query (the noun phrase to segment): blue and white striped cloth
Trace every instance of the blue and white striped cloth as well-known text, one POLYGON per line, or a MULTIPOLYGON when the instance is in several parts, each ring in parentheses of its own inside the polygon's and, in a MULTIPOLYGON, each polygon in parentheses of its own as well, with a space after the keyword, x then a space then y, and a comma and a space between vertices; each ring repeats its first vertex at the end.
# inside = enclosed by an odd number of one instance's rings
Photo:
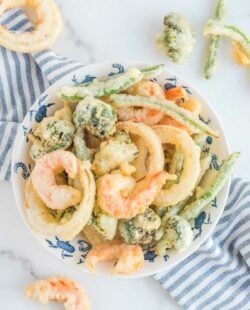
MULTIPOLYGON (((55 55, 50 49, 44 51, 32 54, 22 54, 10 51, 0 46, 0 180, 4 180, 9 181, 11 171, 10 167, 13 141, 19 126, 30 107, 44 90, 50 85, 54 83, 65 75, 84 65, 67 58, 55 55)), ((5 25, 12 31, 28 31, 33 28, 27 19, 22 10, 19 9, 6 12, 0 23, 5 25)))
MULTIPOLYGON (((158 274, 155 277, 162 285, 176 300, 184 309, 202 310, 215 309, 229 310, 233 309, 244 310, 250 309, 250 198, 250 183, 245 182, 238 178, 234 178, 231 186, 229 199, 223 215, 214 232, 207 242, 201 246, 199 250, 170 270, 164 273, 158 274)), ((84 65, 58 56, 49 50, 29 55, 12 52, 0 47, 0 180, 10 180, 11 149, 18 126, 34 101, 49 85, 54 83, 66 74, 84 65)), ((31 26, 20 9, 6 13, 2 22, 13 30, 29 30, 31 26)))
POLYGON ((170 270, 156 275, 155 278, 184 309, 193 310, 250 310, 250 182, 246 182, 239 178, 233 178, 231 185, 229 198, 223 214, 212 235, 197 251, 170 270))

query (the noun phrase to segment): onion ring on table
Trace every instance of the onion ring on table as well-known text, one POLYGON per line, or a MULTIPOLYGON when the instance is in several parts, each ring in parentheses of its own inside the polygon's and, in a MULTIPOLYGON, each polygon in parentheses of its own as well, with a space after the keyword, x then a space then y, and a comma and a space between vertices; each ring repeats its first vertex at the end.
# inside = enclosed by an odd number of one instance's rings
POLYGON ((27 7, 34 8, 36 13, 36 26, 34 30, 30 32, 18 33, 13 33, 8 30, 5 26, 0 26, 0 45, 10 50, 25 53, 29 53, 33 52, 40 51, 49 47, 53 44, 56 39, 61 31, 63 25, 61 15, 59 10, 57 6, 53 0, 2 0, 0 3, 0 17, 7 10, 19 7, 27 7))
POLYGON ((91 215, 94 206, 95 188, 95 183, 93 175, 91 171, 89 162, 82 162, 78 161, 78 175, 76 178, 79 184, 78 185, 81 189, 83 193, 81 201, 78 208, 69 220, 63 223, 61 223, 54 218, 49 212, 49 210, 42 200, 39 197, 33 187, 31 180, 29 179, 26 185, 25 192, 25 211, 29 223, 32 228, 42 234, 54 236, 56 235, 65 240, 71 240, 80 232, 87 223, 91 215))
MULTIPOLYGON (((144 144, 147 149, 149 154, 148 163, 148 169, 147 174, 153 174, 160 171, 164 170, 164 154, 161 142, 154 130, 148 126, 142 123, 136 123, 128 121, 126 122, 118 122, 116 126, 117 130, 123 130, 129 133, 139 136, 143 140, 144 144)), ((133 165, 138 169, 136 174, 137 178, 136 179, 142 178, 144 176, 143 173, 139 173, 141 170, 141 163, 135 161, 133 165)), ((139 156, 140 158, 140 153, 139 156)))
POLYGON ((165 207, 169 206, 174 205, 190 196, 196 185, 196 183, 200 173, 200 149, 186 132, 173 126, 159 125, 153 127, 153 128, 163 144, 165 143, 174 144, 183 153, 184 159, 183 170, 180 177, 179 183, 173 184, 170 188, 165 190, 163 188, 154 200, 154 204, 159 207, 165 207))

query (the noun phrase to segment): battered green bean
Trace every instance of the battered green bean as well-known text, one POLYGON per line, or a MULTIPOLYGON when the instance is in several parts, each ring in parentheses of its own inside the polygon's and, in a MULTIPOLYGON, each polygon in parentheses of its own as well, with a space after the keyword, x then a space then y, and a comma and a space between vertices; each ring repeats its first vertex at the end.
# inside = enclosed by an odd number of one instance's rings
POLYGON ((112 94, 117 93, 128 88, 138 82, 142 79, 143 75, 139 69, 135 68, 129 68, 125 73, 113 76, 109 78, 104 80, 94 81, 88 85, 76 86, 64 86, 58 94, 58 98, 65 99, 71 101, 79 101, 87 96, 98 97, 108 96, 112 94))
POLYGON ((78 158, 83 161, 85 160, 89 160, 90 156, 90 154, 85 142, 84 136, 84 132, 83 128, 78 128, 76 133, 74 137, 74 143, 75 151, 77 158, 78 158))
POLYGON ((233 41, 237 42, 241 47, 245 54, 250 57, 250 39, 245 33, 235 26, 233 25, 225 24, 221 22, 214 20, 209 20, 205 26, 204 35, 214 35, 223 36, 227 37, 233 41))
POLYGON ((201 197, 190 204, 185 206, 183 210, 178 214, 187 220, 189 220, 195 218, 199 215, 203 208, 211 202, 216 196, 222 188, 226 182, 231 172, 232 168, 234 165, 240 154, 240 153, 237 152, 230 155, 224 162, 221 168, 214 181, 202 195, 201 197))
POLYGON ((161 74, 164 68, 164 64, 159 64, 161 65, 156 65, 146 66, 140 69, 141 72, 143 76, 142 78, 145 79, 151 79, 156 77, 161 74))
POLYGON ((215 137, 218 137, 218 132, 212 129, 204 123, 198 119, 193 116, 191 112, 179 107, 174 103, 170 101, 166 100, 162 100, 150 97, 136 96, 126 95, 120 94, 110 95, 110 97, 113 106, 117 108, 122 107, 142 107, 159 110, 165 113, 186 126, 194 132, 199 133, 201 132, 206 133, 215 137))
MULTIPOLYGON (((204 69, 206 79, 210 79, 216 68, 217 62, 217 55, 218 49, 220 45, 220 37, 216 35, 215 36, 211 36, 211 40, 210 42, 208 56, 207 61, 205 67, 205 71, 204 69)), ((215 10, 215 19, 217 20, 221 20, 225 17, 226 13, 226 8, 227 0, 219 0, 215 10)))

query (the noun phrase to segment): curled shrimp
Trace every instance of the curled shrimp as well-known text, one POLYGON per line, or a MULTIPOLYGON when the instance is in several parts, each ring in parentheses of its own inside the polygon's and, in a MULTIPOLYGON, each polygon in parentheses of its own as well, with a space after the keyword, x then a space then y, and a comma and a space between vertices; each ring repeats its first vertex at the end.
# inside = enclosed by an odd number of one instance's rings
POLYGON ((104 261, 117 260, 117 262, 113 270, 115 274, 116 273, 130 274, 136 271, 142 267, 144 260, 143 251, 139 245, 115 244, 109 242, 105 242, 107 243, 102 243, 95 246, 91 249, 86 258, 85 265, 91 272, 95 272, 95 267, 98 262, 104 261))
POLYGON ((161 171, 147 176, 142 180, 137 183, 132 177, 124 176, 120 174, 107 174, 99 178, 97 185, 97 199, 99 207, 112 216, 118 219, 128 219, 132 218, 138 214, 144 212, 146 208, 153 202, 155 197, 169 177, 168 173, 161 171))
POLYGON ((78 164, 77 159, 74 154, 68 151, 60 150, 48 153, 37 159, 36 163, 31 175, 31 179, 33 186, 35 190, 38 195, 49 208, 62 210, 79 203, 81 199, 81 195, 80 191, 74 188, 67 185, 58 185, 56 182, 56 175, 65 170, 70 178, 74 179, 78 173, 78 164))
POLYGON ((75 282, 69 279, 62 277, 53 277, 49 278, 43 279, 36 281, 25 288, 25 294, 28 298, 37 300, 43 303, 46 303, 50 301, 64 302, 65 309, 72 310, 89 310, 90 308, 88 298, 86 294, 82 288, 78 286, 75 282))
MULTIPOLYGON (((123 121, 132 120, 136 122, 142 122, 151 125, 157 124, 162 118, 164 115, 163 113, 156 110, 144 108, 138 108, 129 107, 125 108, 118 108, 118 118, 123 121)), ((149 81, 143 80, 131 87, 126 90, 128 94, 133 95, 138 95, 148 97, 154 97, 160 99, 165 99, 165 94, 163 90, 159 84, 149 81)))

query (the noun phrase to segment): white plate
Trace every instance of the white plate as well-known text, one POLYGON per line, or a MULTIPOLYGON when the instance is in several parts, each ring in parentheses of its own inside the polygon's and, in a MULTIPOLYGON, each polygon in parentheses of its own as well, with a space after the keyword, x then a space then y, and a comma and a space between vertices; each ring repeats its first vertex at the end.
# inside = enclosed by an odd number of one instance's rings
MULTIPOLYGON (((62 86, 90 80, 95 77, 99 77, 115 74, 134 66, 141 67, 146 64, 138 62, 130 62, 126 61, 121 63, 99 63, 86 66, 74 72, 67 75, 59 81, 47 89, 38 99, 30 109, 18 131, 14 146, 12 162, 12 182, 15 199, 19 210, 26 224, 39 243, 44 247, 52 254, 69 265, 78 269, 79 271, 88 272, 83 263, 90 246, 80 235, 70 242, 65 242, 56 236, 50 237, 36 233, 30 229, 24 209, 24 193, 25 185, 30 174, 33 164, 29 156, 30 143, 27 138, 27 134, 34 126, 38 122, 45 116, 52 115, 58 108, 62 106, 56 95, 62 86)), ((173 266, 180 262, 194 251, 206 240, 218 221, 224 208, 228 194, 230 179, 226 184, 212 204, 205 209, 193 224, 194 240, 189 249, 183 252, 179 252, 170 249, 165 257, 157 257, 151 248, 146 248, 144 252, 145 263, 142 269, 135 273, 126 277, 134 278, 151 275, 173 266)), ((219 169, 223 159, 228 155, 229 151, 228 145, 224 131, 215 113, 201 94, 192 86, 187 82, 175 74, 166 70, 156 79, 163 87, 167 88, 179 85, 185 87, 188 93, 202 102, 202 112, 201 119, 207 122, 211 127, 219 129, 220 133, 220 138, 216 139, 208 138, 207 148, 213 155, 212 161, 210 169, 205 178, 204 182, 205 186, 219 169)), ((97 274, 107 276, 122 277, 111 273, 112 263, 104 263, 97 266, 97 274)))

